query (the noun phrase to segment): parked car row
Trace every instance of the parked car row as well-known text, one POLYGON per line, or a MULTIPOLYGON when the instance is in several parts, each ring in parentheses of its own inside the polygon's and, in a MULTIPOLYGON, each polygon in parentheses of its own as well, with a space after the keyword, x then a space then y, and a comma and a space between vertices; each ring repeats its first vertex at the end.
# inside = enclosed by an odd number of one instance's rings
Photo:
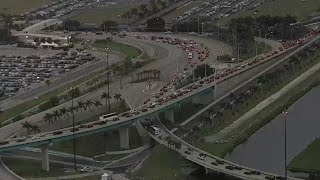
POLYGON ((83 64, 96 58, 92 54, 85 52, 62 52, 52 56, 34 56, 36 55, 28 56, 13 56, 15 55, 7 56, 0 56, 0 89, 3 89, 5 94, 9 94, 12 95, 16 92, 21 88, 27 88, 33 83, 38 83, 55 75, 55 74, 67 72, 73 69, 78 67, 83 64))
POLYGON ((92 0, 63 0, 65 1, 59 0, 57 0, 50 3, 51 4, 44 5, 38 8, 31 11, 25 13, 20 15, 23 17, 30 20, 39 19, 44 20, 42 19, 58 18, 62 18, 69 15, 70 14, 74 13, 76 11, 84 9, 90 7, 98 6, 98 5, 100 1, 92 0))

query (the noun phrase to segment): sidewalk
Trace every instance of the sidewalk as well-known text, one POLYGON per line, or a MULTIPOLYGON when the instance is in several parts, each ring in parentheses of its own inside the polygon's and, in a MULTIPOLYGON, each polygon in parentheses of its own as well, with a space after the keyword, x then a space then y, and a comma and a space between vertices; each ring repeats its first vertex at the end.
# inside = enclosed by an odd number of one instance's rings
POLYGON ((214 142, 223 139, 235 130, 242 125, 252 123, 252 118, 264 108, 266 107, 278 99, 292 89, 298 85, 303 81, 320 69, 320 63, 318 63, 307 71, 302 74, 285 86, 280 90, 276 93, 272 95, 260 103, 252 109, 238 119, 232 124, 222 130, 216 134, 205 137, 206 142, 214 142))

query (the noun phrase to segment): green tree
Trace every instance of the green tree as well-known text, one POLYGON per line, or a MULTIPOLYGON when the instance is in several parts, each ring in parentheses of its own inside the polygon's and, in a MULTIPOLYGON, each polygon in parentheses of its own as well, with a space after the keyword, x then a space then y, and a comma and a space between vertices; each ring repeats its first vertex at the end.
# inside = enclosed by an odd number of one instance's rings
POLYGON ((85 102, 85 106, 90 110, 91 106, 95 104, 94 103, 92 100, 88 100, 85 102))
POLYGON ((101 102, 101 101, 98 100, 94 102, 95 107, 103 106, 101 102))
POLYGON ((50 86, 51 82, 50 80, 46 80, 45 82, 47 86, 50 86))
POLYGON ((25 129, 26 129, 28 135, 29 133, 30 135, 31 130, 31 126, 32 126, 30 122, 26 121, 22 123, 22 128, 25 129))
POLYGON ((53 115, 49 113, 46 113, 43 118, 45 122, 49 122, 47 123, 51 124, 53 123, 53 115))
POLYGON ((34 134, 36 134, 41 132, 40 127, 37 125, 31 125, 30 131, 34 134))
POLYGON ((52 114, 54 121, 58 121, 56 120, 60 119, 61 115, 58 110, 53 111, 53 114, 52 114))
POLYGON ((69 31, 75 31, 79 29, 80 25, 81 25, 79 21, 75 20, 65 20, 64 22, 63 20, 62 26, 63 28, 69 31))

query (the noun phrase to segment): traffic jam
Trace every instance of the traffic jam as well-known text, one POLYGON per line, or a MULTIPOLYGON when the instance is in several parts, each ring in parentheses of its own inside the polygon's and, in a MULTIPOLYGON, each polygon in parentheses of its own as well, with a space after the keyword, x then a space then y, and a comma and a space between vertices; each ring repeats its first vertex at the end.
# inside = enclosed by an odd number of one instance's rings
MULTIPOLYGON (((141 106, 135 109, 122 113, 118 115, 117 114, 103 115, 107 118, 100 118, 97 121, 80 125, 78 125, 74 128, 67 128, 50 132, 48 132, 26 137, 14 137, 5 141, 0 141, 0 146, 4 146, 17 145, 26 141, 38 141, 52 138, 52 135, 57 136, 69 135, 77 131, 82 132, 86 132, 91 130, 105 127, 106 125, 109 126, 114 124, 123 123, 134 118, 136 118, 143 113, 145 116, 147 112, 151 113, 156 110, 159 110, 167 106, 169 102, 178 98, 181 99, 189 94, 194 91, 201 89, 200 91, 212 86, 217 83, 221 82, 245 71, 258 65, 268 61, 280 55, 309 41, 319 33, 318 29, 306 34, 303 38, 284 43, 279 49, 271 52, 265 56, 257 58, 249 62, 241 63, 238 65, 227 69, 221 72, 214 74, 202 79, 182 88, 172 92, 174 88, 172 82, 167 82, 159 91, 162 95, 155 97, 154 96, 155 100, 150 100, 141 106), (171 92, 168 90, 171 89, 171 92)), ((173 45, 177 45, 178 43, 173 43, 173 45)))

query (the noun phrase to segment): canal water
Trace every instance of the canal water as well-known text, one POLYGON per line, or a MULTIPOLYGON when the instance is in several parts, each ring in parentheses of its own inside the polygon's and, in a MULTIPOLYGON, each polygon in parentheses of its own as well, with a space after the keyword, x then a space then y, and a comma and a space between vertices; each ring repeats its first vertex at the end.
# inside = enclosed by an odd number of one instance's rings
MULTIPOLYGON (((252 168, 259 169, 269 172, 280 174, 284 174, 284 115, 280 114, 272 121, 259 130, 244 143, 235 148, 233 152, 225 157, 227 159, 252 168)), ((287 122, 287 161, 288 165, 291 160, 308 146, 315 138, 320 137, 320 86, 313 89, 296 102, 288 109, 287 122)))

